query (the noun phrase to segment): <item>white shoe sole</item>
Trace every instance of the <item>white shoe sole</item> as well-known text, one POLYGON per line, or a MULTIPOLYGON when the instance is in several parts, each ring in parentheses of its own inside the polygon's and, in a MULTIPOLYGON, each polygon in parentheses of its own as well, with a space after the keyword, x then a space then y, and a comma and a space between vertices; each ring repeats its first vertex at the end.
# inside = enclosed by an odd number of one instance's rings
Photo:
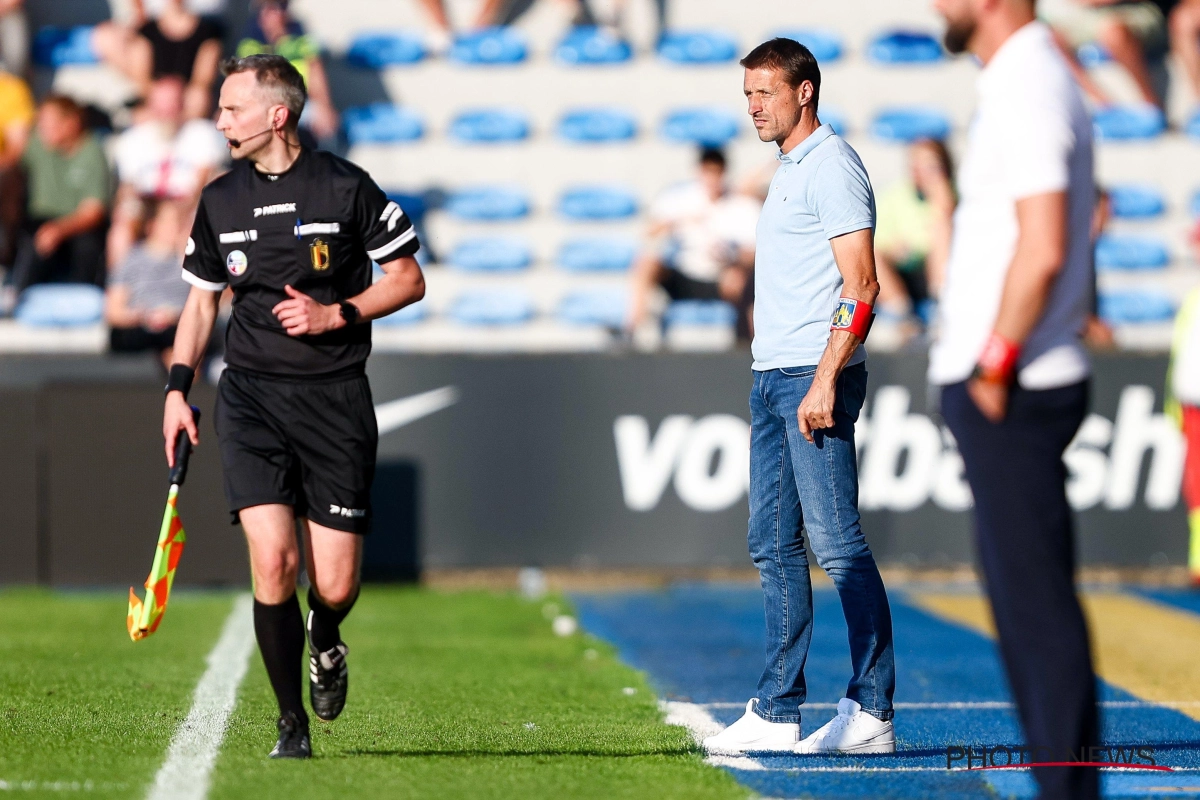
POLYGON ((895 752, 895 743, 894 739, 890 741, 870 741, 842 748, 811 750, 801 750, 798 745, 794 752, 804 755, 851 754, 889 754, 895 752))

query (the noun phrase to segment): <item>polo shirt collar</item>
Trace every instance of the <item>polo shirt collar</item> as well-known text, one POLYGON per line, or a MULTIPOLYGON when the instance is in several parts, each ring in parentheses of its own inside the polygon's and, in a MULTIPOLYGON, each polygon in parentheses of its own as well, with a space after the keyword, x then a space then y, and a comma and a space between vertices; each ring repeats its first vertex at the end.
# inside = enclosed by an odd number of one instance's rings
POLYGON ((777 156, 778 160, 785 163, 798 163, 819 144, 835 133, 830 124, 823 124, 798 144, 790 152, 784 153, 781 149, 777 156))

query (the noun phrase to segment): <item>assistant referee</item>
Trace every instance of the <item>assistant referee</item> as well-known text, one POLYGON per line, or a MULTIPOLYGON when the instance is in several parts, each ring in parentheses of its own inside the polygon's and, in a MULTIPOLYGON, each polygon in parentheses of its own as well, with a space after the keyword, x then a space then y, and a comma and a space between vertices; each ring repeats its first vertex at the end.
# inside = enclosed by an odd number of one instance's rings
POLYGON ((314 713, 324 721, 336 718, 346 703, 348 654, 338 629, 358 596, 362 540, 370 525, 370 489, 375 467, 377 432, 373 404, 364 365, 371 348, 371 321, 423 298, 425 281, 414 257, 419 245, 410 221, 361 168, 330 154, 301 147, 296 129, 306 101, 305 81, 288 60, 272 54, 225 61, 218 127, 227 139, 235 166, 204 189, 184 259, 183 278, 193 285, 178 325, 164 411, 163 430, 168 461, 173 461, 172 444, 181 428, 198 444, 198 433, 186 397, 214 324, 222 291, 229 285, 235 297, 226 337, 226 368, 219 383, 215 417, 229 510, 246 532, 253 578, 255 630, 262 657, 279 704, 278 739, 272 758, 308 758, 311 754, 308 719, 302 700, 304 624, 296 592, 299 557, 295 519, 300 518, 309 579, 307 631, 310 667, 310 698, 314 713), (372 260, 381 264, 385 276, 372 283, 372 260))

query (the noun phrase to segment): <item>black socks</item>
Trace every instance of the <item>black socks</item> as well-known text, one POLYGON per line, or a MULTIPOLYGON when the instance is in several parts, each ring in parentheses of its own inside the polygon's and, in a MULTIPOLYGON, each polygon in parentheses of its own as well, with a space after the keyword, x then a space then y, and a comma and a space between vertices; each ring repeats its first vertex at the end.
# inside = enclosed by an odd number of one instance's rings
POLYGON ((346 607, 336 610, 324 604, 311 587, 307 597, 310 610, 307 621, 310 644, 319 652, 328 651, 339 643, 340 639, 339 625, 349 613, 357 599, 357 595, 346 607))
POLYGON ((254 600, 254 622, 256 636, 269 679, 278 701, 281 714, 292 711, 306 724, 308 719, 302 700, 304 633, 304 625, 298 598, 294 594, 281 604, 269 605, 254 600))

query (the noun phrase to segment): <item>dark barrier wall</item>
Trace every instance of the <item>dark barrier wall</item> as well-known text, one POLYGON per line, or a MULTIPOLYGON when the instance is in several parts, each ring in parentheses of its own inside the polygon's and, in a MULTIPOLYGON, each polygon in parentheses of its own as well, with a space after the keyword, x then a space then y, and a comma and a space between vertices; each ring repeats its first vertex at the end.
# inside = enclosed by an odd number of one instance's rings
MULTIPOLYGON (((558 565, 748 565, 745 546, 749 365, 744 353, 711 355, 486 357, 381 355, 371 358, 370 371, 381 431, 376 487, 377 530, 368 541, 366 575, 380 579, 414 577, 419 566, 558 565)), ((166 489, 160 429, 161 381, 148 364, 106 359, 49 362, 0 360, 0 497, 7 508, 0 581, 72 585, 141 583, 149 567, 166 489)), ((1078 510, 1080 555, 1084 562, 1130 565, 1181 563, 1185 558, 1186 530, 1179 492, 1183 450, 1181 438, 1161 412, 1164 359, 1107 355, 1097 358, 1092 413, 1067 456, 1072 501, 1078 510)), ((858 429, 864 526, 879 561, 920 564, 970 561, 970 497, 952 441, 928 411, 923 358, 872 355, 869 399, 858 429)), ((205 412, 201 442, 179 505, 189 540, 179 581, 186 584, 246 583, 245 546, 224 510, 212 418, 213 389, 204 387, 192 396, 205 412)))

